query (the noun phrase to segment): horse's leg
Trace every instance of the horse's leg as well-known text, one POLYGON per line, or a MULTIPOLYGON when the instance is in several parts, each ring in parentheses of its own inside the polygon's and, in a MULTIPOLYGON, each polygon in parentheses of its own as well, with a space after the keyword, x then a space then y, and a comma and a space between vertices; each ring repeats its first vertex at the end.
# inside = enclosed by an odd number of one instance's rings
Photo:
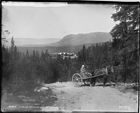
POLYGON ((84 85, 86 85, 86 80, 83 80, 84 85))
POLYGON ((96 78, 91 78, 90 83, 92 86, 95 86, 96 78))
POLYGON ((90 86, 92 86, 92 78, 90 78, 89 82, 90 80, 90 86))
POLYGON ((96 78, 92 79, 94 80, 94 87, 96 83, 96 78))
POLYGON ((107 81, 107 77, 108 76, 104 75, 104 83, 103 83, 105 87, 107 81))

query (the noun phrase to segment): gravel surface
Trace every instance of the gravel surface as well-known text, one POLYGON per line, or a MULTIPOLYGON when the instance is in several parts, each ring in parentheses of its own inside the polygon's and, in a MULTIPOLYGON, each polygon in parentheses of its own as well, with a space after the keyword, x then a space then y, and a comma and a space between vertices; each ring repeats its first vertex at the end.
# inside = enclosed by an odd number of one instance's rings
MULTIPOLYGON (((61 82, 63 83, 57 82, 57 83, 49 84, 45 84, 44 87, 48 87, 52 89, 53 93, 56 95, 57 99, 54 105, 53 106, 55 109, 60 110, 81 111, 118 111, 122 112, 126 111, 133 112, 137 112, 138 110, 138 93, 135 92, 135 93, 131 90, 126 92, 122 92, 122 88, 120 92, 119 88, 122 86, 118 87, 119 86, 109 86, 103 87, 102 85, 98 85, 93 87, 87 86, 77 87, 76 88, 72 82, 61 82)), ((43 108, 43 111, 47 110, 49 108, 43 108)))

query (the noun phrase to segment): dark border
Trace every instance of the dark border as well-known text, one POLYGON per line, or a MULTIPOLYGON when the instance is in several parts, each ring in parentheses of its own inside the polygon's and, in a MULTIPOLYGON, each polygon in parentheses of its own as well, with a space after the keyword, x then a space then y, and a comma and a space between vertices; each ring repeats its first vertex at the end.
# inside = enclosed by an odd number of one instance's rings
POLYGON ((130 1, 126 2, 120 0, 116 1, 111 0, 113 1, 108 1, 100 0, 96 1, 92 0, 2 0, 4 3, 4 1, 7 2, 66 2, 70 4, 125 4, 123 5, 128 4, 132 5, 137 4, 137 6, 140 2, 136 1, 132 2, 133 1, 129 2, 130 1))
MULTIPOLYGON (((23 2, 28 2, 26 3, 33 2, 37 2, 35 3, 40 2, 67 2, 69 4, 86 4, 84 5, 89 4, 87 5, 91 4, 89 5, 97 4, 116 5, 122 4, 123 5, 138 5, 140 6, 139 4, 140 2, 137 1, 131 2, 128 1, 126 2, 120 0, 116 1, 103 1, 105 0, 98 1, 90 0, 92 1, 88 0, 84 1, 85 0, 17 0, 11 1, 13 0, 9 1, 11 0, 1 0, 1 2, 20 2, 18 3, 23 2)), ((70 113, 119 113, 117 112, 100 112, 96 111, 98 112, 94 111, 93 112, 89 111, 73 111, 70 113)), ((140 99, 139 95, 140 87, 138 89, 138 112, 124 112, 127 113, 139 113, 139 99, 140 99)), ((2 28, 2 3, 0 6, 1 6, 0 9, 1 7, 1 28, 2 28)), ((62 112, 60 111, 56 112, 52 111, 51 113, 64 113, 62 110, 62 112)), ((138 76, 138 84, 140 81, 140 76, 138 76)), ((2 57, 2 52, 0 49, 1 55, 1 59, 2 57)), ((2 68, 2 59, 1 61, 1 70, 2 68)), ((0 89, 1 89, 2 89, 2 85, 1 87, 2 84, 1 84, 0 85, 0 89)), ((121 113, 125 113, 123 112, 118 112, 121 113)), ((139 63, 140 65, 140 61, 139 59, 139 63)), ((140 68, 139 66, 139 70, 140 72, 140 68)), ((138 74, 139 75, 140 75, 139 71, 138 74)), ((1 78, 1 83, 2 83, 2 80, 1 78)), ((140 40, 137 41, 140 42, 140 40)), ((15 113, 15 112, 16 111, 12 112, 15 113)), ((1 90, 0 90, 0 91, 1 94, 1 90)), ((0 30, 2 31, 2 29, 0 30)), ((1 47, 1 43, 0 45, 1 47)), ((9 111, 8 113, 10 113, 9 111)))

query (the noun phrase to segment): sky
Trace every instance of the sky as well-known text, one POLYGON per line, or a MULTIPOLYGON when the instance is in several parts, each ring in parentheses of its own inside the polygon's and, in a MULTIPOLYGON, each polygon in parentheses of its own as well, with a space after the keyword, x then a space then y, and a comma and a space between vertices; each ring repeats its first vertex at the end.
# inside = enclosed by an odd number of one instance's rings
POLYGON ((10 35, 14 37, 15 38, 37 38, 35 39, 42 38, 62 38, 67 35, 70 34, 86 33, 95 32, 110 32, 113 27, 115 24, 113 20, 114 19, 111 19, 112 14, 115 13, 115 10, 111 4, 110 5, 100 4, 76 4, 56 3, 41 3, 25 4, 27 3, 19 4, 6 3, 2 5, 4 8, 2 18, 2 24, 4 25, 4 29, 8 29, 10 31, 10 35))

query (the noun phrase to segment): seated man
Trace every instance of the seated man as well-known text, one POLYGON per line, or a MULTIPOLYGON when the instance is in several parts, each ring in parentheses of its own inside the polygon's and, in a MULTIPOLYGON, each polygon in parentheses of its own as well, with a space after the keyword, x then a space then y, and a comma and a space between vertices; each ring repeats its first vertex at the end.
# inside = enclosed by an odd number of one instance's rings
POLYGON ((83 78, 91 77, 91 74, 87 72, 84 65, 82 65, 80 71, 81 74, 83 78))

